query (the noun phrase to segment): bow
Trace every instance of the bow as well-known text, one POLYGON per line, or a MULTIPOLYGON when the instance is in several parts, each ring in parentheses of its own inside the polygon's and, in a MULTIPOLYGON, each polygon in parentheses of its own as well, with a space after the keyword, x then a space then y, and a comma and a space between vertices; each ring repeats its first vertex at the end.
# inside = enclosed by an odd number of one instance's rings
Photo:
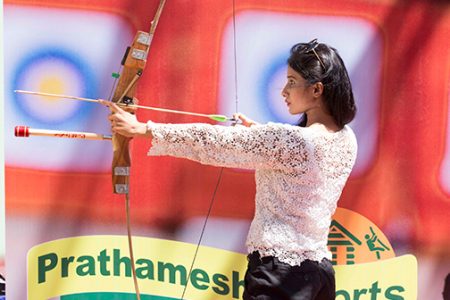
MULTIPOLYGON (((145 67, 148 54, 151 43, 163 9, 165 4, 166 0, 160 0, 159 6, 151 23, 150 32, 137 31, 131 46, 128 47, 122 60, 122 70, 111 101, 115 103, 129 105, 136 105, 134 97, 138 81, 142 74, 145 67)), ((112 134, 112 141, 113 150, 112 173, 113 192, 117 194, 124 194, 126 199, 126 212, 128 240, 132 273, 137 299, 140 300, 140 294, 136 274, 133 251, 129 209, 129 179, 131 162, 129 146, 130 138, 125 137, 118 134, 112 134)), ((124 108, 133 114, 136 108, 132 107, 128 108, 124 108)))

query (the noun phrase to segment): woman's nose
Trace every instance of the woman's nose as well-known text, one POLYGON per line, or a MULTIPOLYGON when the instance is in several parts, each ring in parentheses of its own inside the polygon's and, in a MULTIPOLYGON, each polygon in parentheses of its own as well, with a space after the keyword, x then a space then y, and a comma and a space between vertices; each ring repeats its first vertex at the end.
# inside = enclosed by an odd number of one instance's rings
POLYGON ((281 93, 282 97, 286 97, 285 98, 289 95, 288 94, 286 86, 282 89, 281 93))

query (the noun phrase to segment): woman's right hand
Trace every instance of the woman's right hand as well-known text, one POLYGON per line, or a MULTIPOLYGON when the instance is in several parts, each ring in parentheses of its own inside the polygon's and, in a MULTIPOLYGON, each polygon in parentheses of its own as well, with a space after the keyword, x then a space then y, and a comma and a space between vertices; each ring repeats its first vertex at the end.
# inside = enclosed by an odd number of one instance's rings
POLYGON ((244 115, 240 113, 235 113, 233 116, 234 119, 239 120, 243 123, 241 124, 247 127, 251 127, 253 125, 257 125, 258 123, 252 120, 244 115))
POLYGON ((151 137, 151 133, 148 132, 147 123, 139 122, 134 114, 126 111, 120 107, 116 104, 112 102, 104 100, 99 100, 101 104, 102 104, 110 108, 111 112, 108 118, 111 123, 111 128, 112 132, 122 135, 126 137, 146 136, 151 137))

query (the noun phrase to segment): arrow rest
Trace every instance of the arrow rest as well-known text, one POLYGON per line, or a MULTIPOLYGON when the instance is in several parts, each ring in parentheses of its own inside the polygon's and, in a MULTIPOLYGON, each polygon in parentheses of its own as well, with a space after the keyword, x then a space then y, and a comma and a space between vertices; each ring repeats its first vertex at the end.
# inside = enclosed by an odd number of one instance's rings
POLYGON ((131 98, 127 96, 123 97, 121 102, 120 103, 127 105, 133 105, 134 103, 133 98, 131 98))

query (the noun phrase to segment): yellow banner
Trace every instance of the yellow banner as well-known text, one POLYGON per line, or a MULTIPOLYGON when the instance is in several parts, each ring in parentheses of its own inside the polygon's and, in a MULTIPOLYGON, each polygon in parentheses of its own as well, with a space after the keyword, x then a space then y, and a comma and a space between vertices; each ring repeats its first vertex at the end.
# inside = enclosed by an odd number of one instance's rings
MULTIPOLYGON (((34 247, 28 252, 28 299, 43 300, 64 295, 99 293, 134 293, 131 267, 126 236, 82 236, 48 242, 34 247)), ((139 237, 134 237, 135 261, 140 290, 143 295, 151 295, 163 298, 181 298, 184 287, 189 282, 184 299, 240 299, 243 291, 244 277, 247 261, 243 254, 207 247, 201 247, 188 281, 189 271, 195 251, 196 245, 173 241, 139 237)), ((407 256, 384 260, 372 263, 336 266, 338 300, 362 299, 416 299, 417 269, 415 257, 407 256)))
POLYGON ((336 273, 336 288, 337 286, 336 300, 385 300, 417 300, 417 263, 416 258, 412 255, 405 255, 399 257, 368 263, 349 265, 342 265, 334 266, 336 273))
MULTIPOLYGON (((116 292, 133 293, 134 289, 127 241, 127 237, 119 236, 85 236, 58 240, 39 245, 31 249, 28 254, 28 291, 29 299, 38 300, 69 294, 97 292, 116 292)), ((142 294, 181 298, 195 251, 196 245, 172 241, 138 237, 133 237, 135 252, 136 268, 140 290, 142 294)), ((201 247, 194 267, 190 276, 185 299, 202 299, 214 297, 214 299, 238 299, 243 292, 243 278, 246 267, 246 259, 244 255, 223 250, 206 247, 201 247)))

